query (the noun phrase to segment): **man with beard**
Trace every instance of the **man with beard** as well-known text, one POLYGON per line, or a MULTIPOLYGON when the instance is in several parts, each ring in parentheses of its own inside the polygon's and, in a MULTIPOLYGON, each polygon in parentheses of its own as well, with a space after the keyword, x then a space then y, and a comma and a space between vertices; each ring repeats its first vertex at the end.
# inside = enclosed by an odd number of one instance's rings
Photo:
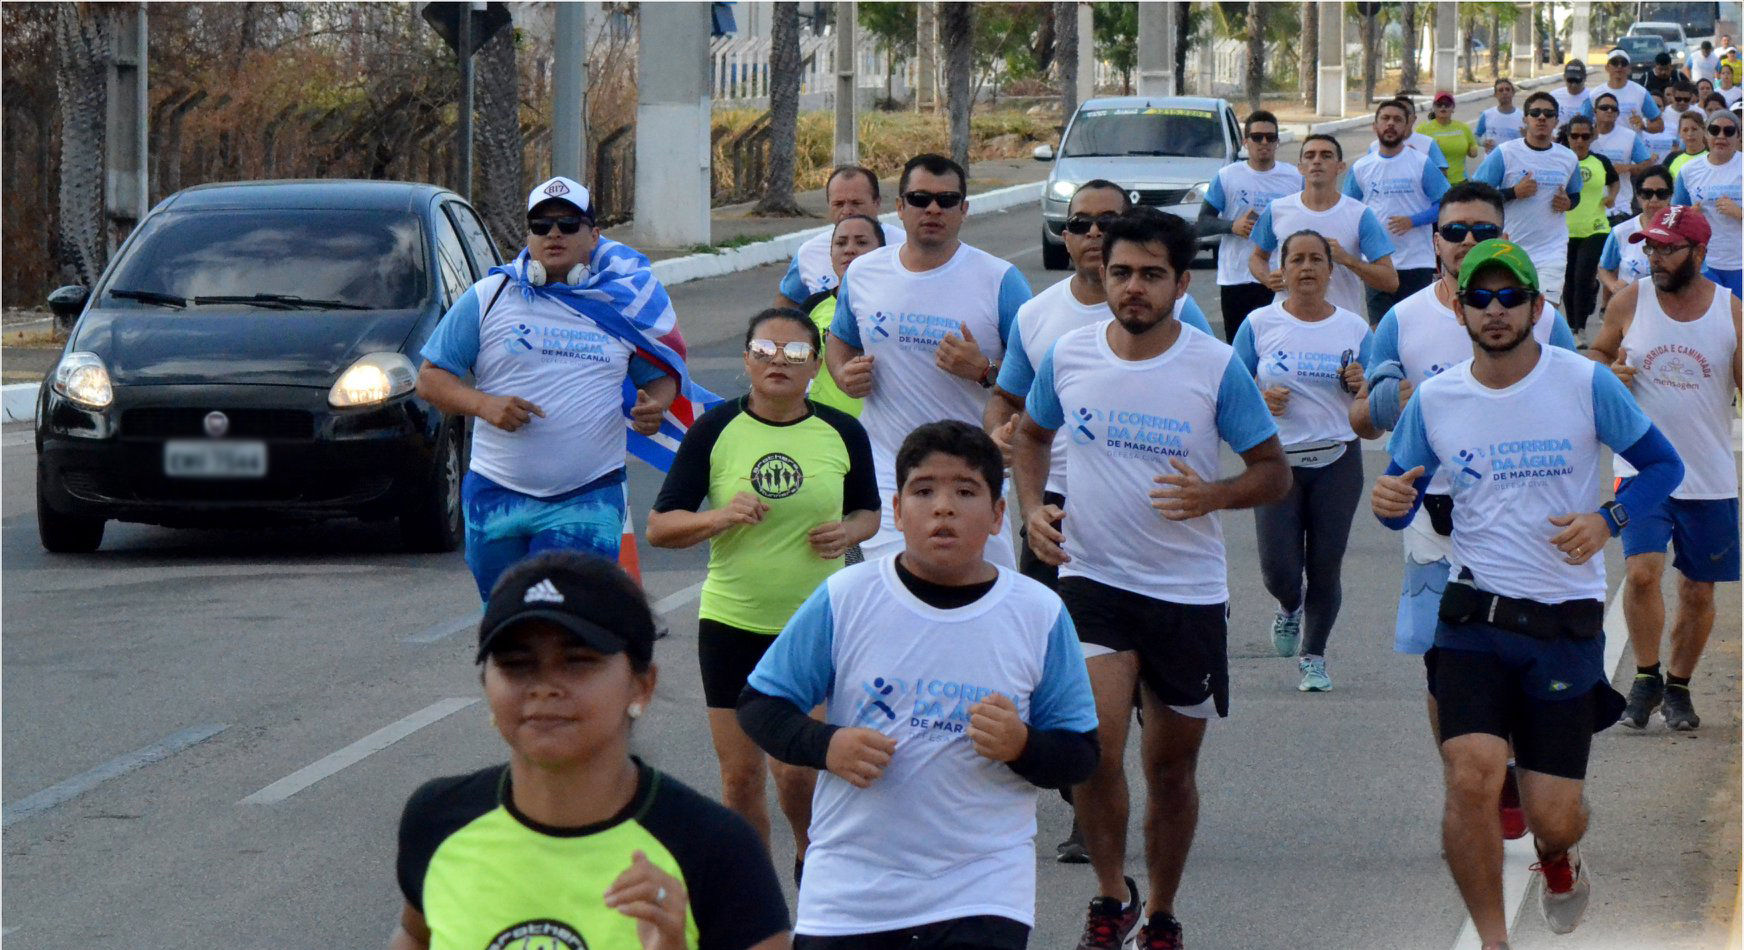
MULTIPOLYGON (((922 154, 908 160, 899 179, 900 215, 908 235, 905 243, 882 247, 854 259, 844 273, 826 349, 828 369, 844 393, 864 400, 861 422, 871 441, 881 498, 896 496, 895 457, 907 434, 927 423, 950 418, 979 426, 1019 307, 1031 297, 1029 286, 1015 265, 961 242, 959 234, 967 213, 966 174, 960 165, 939 154, 922 154)), ((882 507, 880 532, 861 546, 866 561, 899 551, 904 539, 894 523, 893 505, 882 507)), ((986 559, 1004 567, 1016 567, 1008 521, 986 544, 986 559)))
POLYGON ((1446 859, 1484 949, 1505 947, 1509 929, 1502 898, 1502 845, 1496 805, 1511 743, 1519 762, 1520 798, 1539 858, 1542 911, 1554 933, 1574 930, 1590 899, 1591 879, 1577 849, 1588 822, 1582 793, 1592 735, 1613 722, 1624 701, 1611 689, 1604 661, 1604 544, 1629 521, 1629 510, 1655 510, 1683 475, 1676 453, 1613 374, 1576 354, 1540 345, 1531 333, 1545 306, 1536 269, 1520 244, 1492 239, 1472 248, 1460 268, 1460 317, 1473 341, 1473 358, 1426 381, 1409 402, 1388 446, 1391 463, 1372 491, 1373 512, 1391 529, 1403 529, 1415 512, 1432 475, 1446 466, 1453 498, 1452 562, 1460 566, 1442 599, 1435 639, 1436 691, 1446 791, 1442 841, 1446 859), (1608 446, 1634 464, 1640 474, 1611 501, 1598 506, 1600 446, 1608 446))
POLYGON ((1410 115, 1398 101, 1387 101, 1377 107, 1372 125, 1377 138, 1377 149, 1357 160, 1343 180, 1342 193, 1365 203, 1384 223, 1394 242, 1393 264, 1398 276, 1398 286, 1390 292, 1371 287, 1366 291, 1367 317, 1372 327, 1395 303, 1428 285, 1434 279, 1434 261, 1430 241, 1430 227, 1436 219, 1438 203, 1449 186, 1448 177, 1423 154, 1404 146, 1410 123, 1410 115))
POLYGON ((1580 159, 1567 147, 1551 140, 1558 122, 1558 104, 1551 94, 1540 91, 1529 96, 1525 103, 1525 137, 1500 144, 1471 177, 1501 189, 1505 202, 1505 228, 1539 266, 1545 300, 1559 306, 1567 263, 1568 231, 1566 213, 1577 201, 1582 182, 1579 170, 1580 159))
POLYGON ((1330 135, 1314 134, 1303 139, 1298 166, 1305 184, 1302 192, 1277 199, 1260 215, 1253 232, 1254 249, 1247 262, 1251 273, 1283 299, 1283 272, 1279 269, 1278 252, 1282 238, 1301 230, 1312 230, 1329 240, 1335 265, 1326 298, 1333 304, 1360 314, 1365 311, 1362 286, 1389 292, 1398 289, 1399 279, 1392 258, 1394 245, 1375 213, 1355 199, 1340 193, 1338 182, 1344 167, 1342 145, 1330 135))
POLYGON ((1697 209, 1707 221, 1714 241, 1706 248, 1704 276, 1724 286, 1735 296, 1744 295, 1744 238, 1740 224, 1744 219, 1744 161, 1739 155, 1740 126, 1738 113, 1720 110, 1708 116, 1706 130, 1708 134, 1709 150, 1705 157, 1692 159, 1684 165, 1676 179, 1672 203, 1697 209))
POLYGON ((1226 343, 1232 342, 1246 315, 1274 300, 1273 289, 1256 280, 1246 265, 1253 248, 1251 237, 1259 217, 1275 199, 1302 191, 1303 179, 1297 167, 1276 162, 1280 128, 1274 114, 1260 109, 1248 115, 1244 123, 1248 159, 1223 166, 1212 180, 1196 221, 1200 236, 1219 234, 1217 275, 1226 343))
MULTIPOLYGON (((1675 447, 1686 465, 1683 480, 1659 508, 1638 510, 1621 532, 1627 569, 1623 610, 1637 667, 1622 723, 1642 729, 1662 701, 1664 722, 1674 731, 1689 731, 1700 725, 1688 686, 1715 622, 1714 584, 1740 578, 1739 475, 1730 449, 1733 396, 1740 382, 1741 301, 1701 274, 1711 235, 1707 220, 1690 209, 1673 205, 1628 240, 1645 245, 1652 279, 1629 284, 1612 301, 1588 355, 1612 368, 1675 447), (1678 600, 1670 631, 1671 653, 1663 680, 1659 661, 1665 611, 1661 587, 1668 541, 1679 573, 1678 600)), ((1625 459, 1614 465, 1623 486, 1636 475, 1625 459)))
POLYGON ((1227 572, 1218 511, 1271 503, 1287 493, 1290 475, 1277 431, 1256 384, 1230 346, 1208 335, 1185 329, 1173 315, 1175 301, 1186 292, 1197 239, 1192 224, 1140 207, 1110 222, 1103 241, 1104 281, 1114 318, 1064 333, 1041 363, 1013 440, 1012 467, 1032 551, 1044 562, 1060 566, 1059 591, 1083 642, 1098 714, 1101 759, 1092 778, 1074 789, 1075 805, 1098 884, 1079 945, 1082 950, 1116 950, 1137 929, 1139 948, 1179 948, 1185 944, 1173 910, 1197 821, 1196 763, 1209 719, 1228 712, 1227 572), (1134 690, 1142 685, 1144 716, 1140 740, 1147 794, 1145 829, 1149 894, 1142 911, 1136 882, 1124 875, 1129 806, 1122 759, 1134 690), (1044 499, 1050 448, 1063 427, 1072 489, 1070 516, 1044 499), (1240 454, 1246 469, 1231 478, 1220 478, 1220 441, 1240 454))

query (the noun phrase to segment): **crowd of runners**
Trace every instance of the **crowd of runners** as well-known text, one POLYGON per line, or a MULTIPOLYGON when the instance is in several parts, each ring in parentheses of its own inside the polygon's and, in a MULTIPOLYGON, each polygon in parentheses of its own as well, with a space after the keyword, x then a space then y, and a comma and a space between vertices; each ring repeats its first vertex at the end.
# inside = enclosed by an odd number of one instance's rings
POLYGON ((1253 508, 1275 652, 1296 660, 1302 693, 1331 691, 1345 547, 1360 506, 1403 537, 1395 649, 1424 657, 1428 733, 1445 763, 1444 856, 1485 949, 1506 946, 1501 842, 1532 834, 1549 928, 1572 931, 1590 902, 1583 786, 1593 733, 1615 724, 1698 728, 1690 681, 1714 621, 1714 584, 1739 579, 1738 472, 1731 446, 1740 371, 1741 209, 1738 115, 1674 71, 1643 88, 1619 52, 1596 90, 1574 62, 1562 89, 1515 98, 1505 79, 1474 130, 1452 119, 1453 98, 1437 95, 1424 122, 1408 98, 1380 103, 1368 152, 1348 158, 1335 137, 1308 135, 1293 166, 1279 161, 1280 123, 1262 110, 1244 121, 1246 158, 1219 171, 1196 222, 1133 204, 1121 184, 1089 180, 1072 197, 1063 235, 1074 273, 1035 295, 1016 266, 960 240, 969 204, 966 170, 938 154, 913 157, 896 182, 901 228, 880 224, 880 180, 862 166, 838 167, 826 187, 833 229, 799 248, 770 308, 746 316, 743 394, 712 395, 691 380, 667 295, 638 252, 600 236, 585 186, 556 177, 528 196, 526 250, 464 295, 425 346, 419 391, 443 410, 477 417, 465 498, 468 560, 485 603, 476 659, 508 763, 419 788, 402 818, 398 878, 406 902, 392 947, 1024 948, 1035 921, 1037 790, 1060 790, 1077 816, 1059 859, 1090 864, 1080 950, 1185 947, 1175 908, 1199 817, 1198 760, 1208 726, 1230 710, 1224 510, 1253 508), (698 615, 698 652, 724 806, 631 756, 630 733, 656 687, 655 618, 618 558, 626 452, 668 469, 645 533, 656 547, 710 546, 698 615), (1604 667, 1605 544, 1622 536, 1624 610, 1638 671, 1625 698, 1604 667), (1222 339, 1187 292, 1201 238, 1217 234, 1222 339), (770 852, 769 776, 796 853, 797 914, 790 919, 770 852), (1134 787, 1142 794, 1142 885, 1125 852, 1134 787), (1678 580, 1667 659, 1661 583, 1669 546, 1678 580), (1361 439, 1388 439, 1386 470, 1365 478, 1361 439), (1129 787, 1124 750, 1136 730, 1140 780, 1129 787), (1615 453, 1616 484, 1601 486, 1601 445, 1615 453))

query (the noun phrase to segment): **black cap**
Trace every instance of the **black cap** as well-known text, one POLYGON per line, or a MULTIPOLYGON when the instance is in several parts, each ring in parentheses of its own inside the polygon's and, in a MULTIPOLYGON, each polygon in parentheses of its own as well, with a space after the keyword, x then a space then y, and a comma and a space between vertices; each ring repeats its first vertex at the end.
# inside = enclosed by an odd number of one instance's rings
POLYGON ((1666 52, 1661 52, 1655 55, 1655 65, 1666 66, 1671 65, 1672 61, 1671 55, 1666 52))
POLYGON ((493 588, 480 625, 476 662, 483 662, 499 637, 525 621, 540 619, 554 623, 591 648, 606 654, 624 652, 633 662, 647 664, 651 659, 656 630, 651 610, 637 585, 612 562, 578 553, 552 551, 510 568, 493 588))

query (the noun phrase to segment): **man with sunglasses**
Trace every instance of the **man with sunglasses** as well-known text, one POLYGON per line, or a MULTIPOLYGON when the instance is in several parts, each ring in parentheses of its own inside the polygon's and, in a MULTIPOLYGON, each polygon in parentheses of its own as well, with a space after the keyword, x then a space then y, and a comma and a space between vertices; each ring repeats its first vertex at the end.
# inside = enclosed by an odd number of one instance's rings
POLYGON ((1630 79, 1631 59, 1627 51, 1619 48, 1610 53, 1606 63, 1607 83, 1593 91, 1593 95, 1582 104, 1580 111, 1590 117, 1594 115, 1594 107, 1597 93, 1609 92, 1615 95, 1619 109, 1618 121, 1620 125, 1640 131, 1651 132, 1663 131, 1664 121, 1659 108, 1650 98, 1646 87, 1630 79))
POLYGON ((1328 239, 1335 265, 1326 298, 1333 304, 1360 314, 1365 312, 1363 285, 1385 291, 1396 290, 1400 281, 1392 260, 1394 244, 1375 212, 1339 190, 1339 178, 1344 169, 1342 145, 1330 135, 1315 134, 1303 139, 1298 166, 1305 184, 1301 193, 1278 198, 1261 214, 1253 233, 1254 249, 1248 260, 1250 272, 1278 295, 1273 299, 1283 299, 1283 276, 1277 260, 1281 238, 1302 230, 1313 230, 1328 239))
POLYGON ((1494 93, 1497 100, 1497 106, 1482 110, 1475 128, 1475 134, 1485 147, 1486 154, 1502 142, 1520 138, 1522 134, 1523 118, 1520 110, 1514 106, 1515 86, 1508 78, 1499 78, 1494 85, 1494 93))
MULTIPOLYGON (((1699 274, 1712 236, 1706 218, 1675 204, 1660 211, 1628 240, 1646 251, 1652 274, 1625 286, 1613 300, 1588 355, 1611 368, 1633 392, 1647 415, 1659 424, 1686 464, 1683 480, 1659 508, 1639 510, 1624 527, 1622 536, 1628 574, 1624 590, 1624 614, 1637 666, 1622 723, 1644 729, 1653 710, 1663 702, 1663 719, 1672 731, 1689 731, 1699 726, 1689 684, 1714 625, 1714 583, 1739 580, 1738 470, 1731 451, 1732 401, 1741 376, 1739 343, 1744 321, 1740 300, 1699 274), (1671 627, 1669 662, 1662 679, 1660 657, 1665 614, 1661 585, 1668 542, 1679 574, 1678 603, 1671 627)), ((1636 473, 1626 460, 1618 460, 1619 492, 1636 473)))
POLYGON ((1386 527, 1403 530, 1419 507, 1431 477, 1444 468, 1454 497, 1451 542, 1457 572, 1446 584, 1434 638, 1435 691, 1446 788, 1442 841, 1448 865, 1484 949, 1506 947, 1509 926, 1503 903, 1502 842, 1495 803, 1505 780, 1510 746, 1518 758, 1521 801, 1542 874, 1541 909, 1553 933, 1574 931, 1591 899, 1591 877, 1577 850, 1589 818, 1582 795, 1592 736, 1615 721, 1624 701, 1611 687, 1604 659, 1605 544, 1629 521, 1630 512, 1657 508, 1683 475, 1678 455, 1614 375, 1581 356, 1537 343, 1532 333, 1546 306, 1535 267, 1522 245, 1491 239, 1471 249, 1460 268, 1459 318, 1472 340, 1472 358, 1424 382, 1406 408, 1388 446, 1391 462, 1372 490, 1372 509, 1386 527), (1641 472, 1613 501, 1599 505, 1600 447, 1610 447, 1641 472))
POLYGON ((1253 251, 1251 236, 1259 218, 1276 199, 1301 192, 1304 182, 1301 172, 1293 166, 1275 161, 1280 133, 1275 115, 1262 109, 1249 114, 1244 123, 1247 161, 1225 165, 1214 176, 1197 218, 1199 235, 1220 234, 1217 278, 1226 341, 1233 341, 1242 322, 1256 309, 1272 302, 1274 289, 1257 280, 1246 265, 1253 251))
MULTIPOLYGON (((1447 176, 1421 153, 1405 148, 1404 141, 1411 122, 1406 108, 1395 100, 1382 103, 1376 110, 1372 125, 1378 149, 1358 159, 1343 180, 1342 193, 1364 203, 1384 223, 1394 243, 1393 263, 1398 279, 1397 287, 1391 291, 1370 287, 1366 290, 1367 320, 1373 327, 1395 303, 1428 285, 1434 279, 1434 259, 1429 234, 1441 198, 1450 185, 1447 176)), ((1466 156, 1462 153, 1459 158, 1462 165, 1466 156)))
MULTIPOLYGON (((844 393, 864 400, 861 421, 872 443, 881 497, 892 498, 897 494, 895 458, 907 434, 924 424, 952 418, 979 427, 1019 307, 1032 296, 1029 286, 1015 265, 962 242, 959 235, 968 210, 965 170, 947 157, 928 153, 908 160, 899 179, 900 215, 907 233, 906 242, 879 248, 854 259, 844 273, 826 346, 828 368, 844 393)), ((867 562, 900 550, 905 540, 893 522, 893 505, 882 508, 880 533, 861 546, 867 562)), ((1008 520, 986 544, 986 560, 1007 567, 1017 567, 1008 520)))
MULTIPOLYGON (((1642 167, 1641 172, 1649 165, 1669 162, 1669 155, 1681 145, 1679 131, 1681 114, 1688 109, 1677 105, 1679 94, 1678 87, 1674 86, 1666 90, 1663 96, 1654 94, 1657 103, 1663 98, 1662 115, 1665 121, 1664 131, 1642 133, 1642 140, 1649 156, 1647 164, 1642 167)), ((1677 86, 1689 85, 1689 93, 1682 94, 1686 103, 1694 98, 1694 86, 1680 82, 1677 86)))
MULTIPOLYGON (((782 280, 773 306, 777 308, 798 308, 801 302, 818 293, 835 287, 837 281, 830 255, 832 232, 825 229, 799 246, 782 280)), ((825 191, 829 219, 833 225, 857 214, 877 218, 881 207, 880 189, 876 174, 864 166, 848 164, 836 166, 826 182, 825 191)), ((907 239, 903 229, 893 224, 882 224, 886 244, 897 245, 907 239)))
POLYGON ((1709 225, 1713 238, 1707 246, 1703 276, 1724 286, 1735 296, 1744 296, 1744 237, 1740 223, 1744 219, 1744 166, 1739 155, 1740 125, 1737 113, 1721 110, 1708 116, 1707 127, 1709 149, 1705 157, 1692 159, 1683 166, 1676 179, 1672 203, 1698 209, 1709 225))
POLYGON ((1558 108, 1558 116, 1565 118, 1581 112, 1584 106, 1590 101, 1593 91, 1585 85, 1587 77, 1587 68, 1583 62, 1577 60, 1568 62, 1563 71, 1564 87, 1549 91, 1558 108))
POLYGON ((1582 185, 1578 158, 1569 148, 1552 141, 1559 117, 1556 97, 1542 90, 1531 94, 1525 102, 1525 137, 1504 143, 1488 156, 1471 178, 1500 188, 1506 204, 1505 226, 1512 239, 1522 245, 1538 264, 1546 299, 1559 306, 1567 263, 1568 230, 1565 213, 1576 204, 1582 185))

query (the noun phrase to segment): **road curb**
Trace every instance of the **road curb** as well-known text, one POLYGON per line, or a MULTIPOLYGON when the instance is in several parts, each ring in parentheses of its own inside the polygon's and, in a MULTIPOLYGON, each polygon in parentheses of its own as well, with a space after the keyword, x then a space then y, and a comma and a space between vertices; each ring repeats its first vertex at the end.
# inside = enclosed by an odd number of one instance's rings
MULTIPOLYGON (((832 225, 822 225, 717 253, 701 253, 655 262, 652 266, 653 275, 667 286, 739 272, 761 266, 790 260, 799 246, 816 235, 827 233, 832 225)), ((1040 200, 1045 182, 1032 182, 969 195, 972 213, 1002 211, 1040 200)), ((880 221, 890 224, 900 224, 897 213, 890 212, 880 216, 880 221)))
POLYGON ((0 422, 8 423, 33 421, 34 408, 38 383, 16 383, 0 386, 0 422))
MULTIPOLYGON (((1308 125, 1310 134, 1331 134, 1363 127, 1372 123, 1373 119, 1372 115, 1361 115, 1348 118, 1308 125)), ((1539 77, 1517 81, 1515 85, 1517 89, 1534 89, 1555 84, 1562 81, 1560 75, 1539 77)), ((1494 96, 1493 85, 1489 90, 1473 90, 1454 95, 1456 103, 1470 102, 1494 96)))

